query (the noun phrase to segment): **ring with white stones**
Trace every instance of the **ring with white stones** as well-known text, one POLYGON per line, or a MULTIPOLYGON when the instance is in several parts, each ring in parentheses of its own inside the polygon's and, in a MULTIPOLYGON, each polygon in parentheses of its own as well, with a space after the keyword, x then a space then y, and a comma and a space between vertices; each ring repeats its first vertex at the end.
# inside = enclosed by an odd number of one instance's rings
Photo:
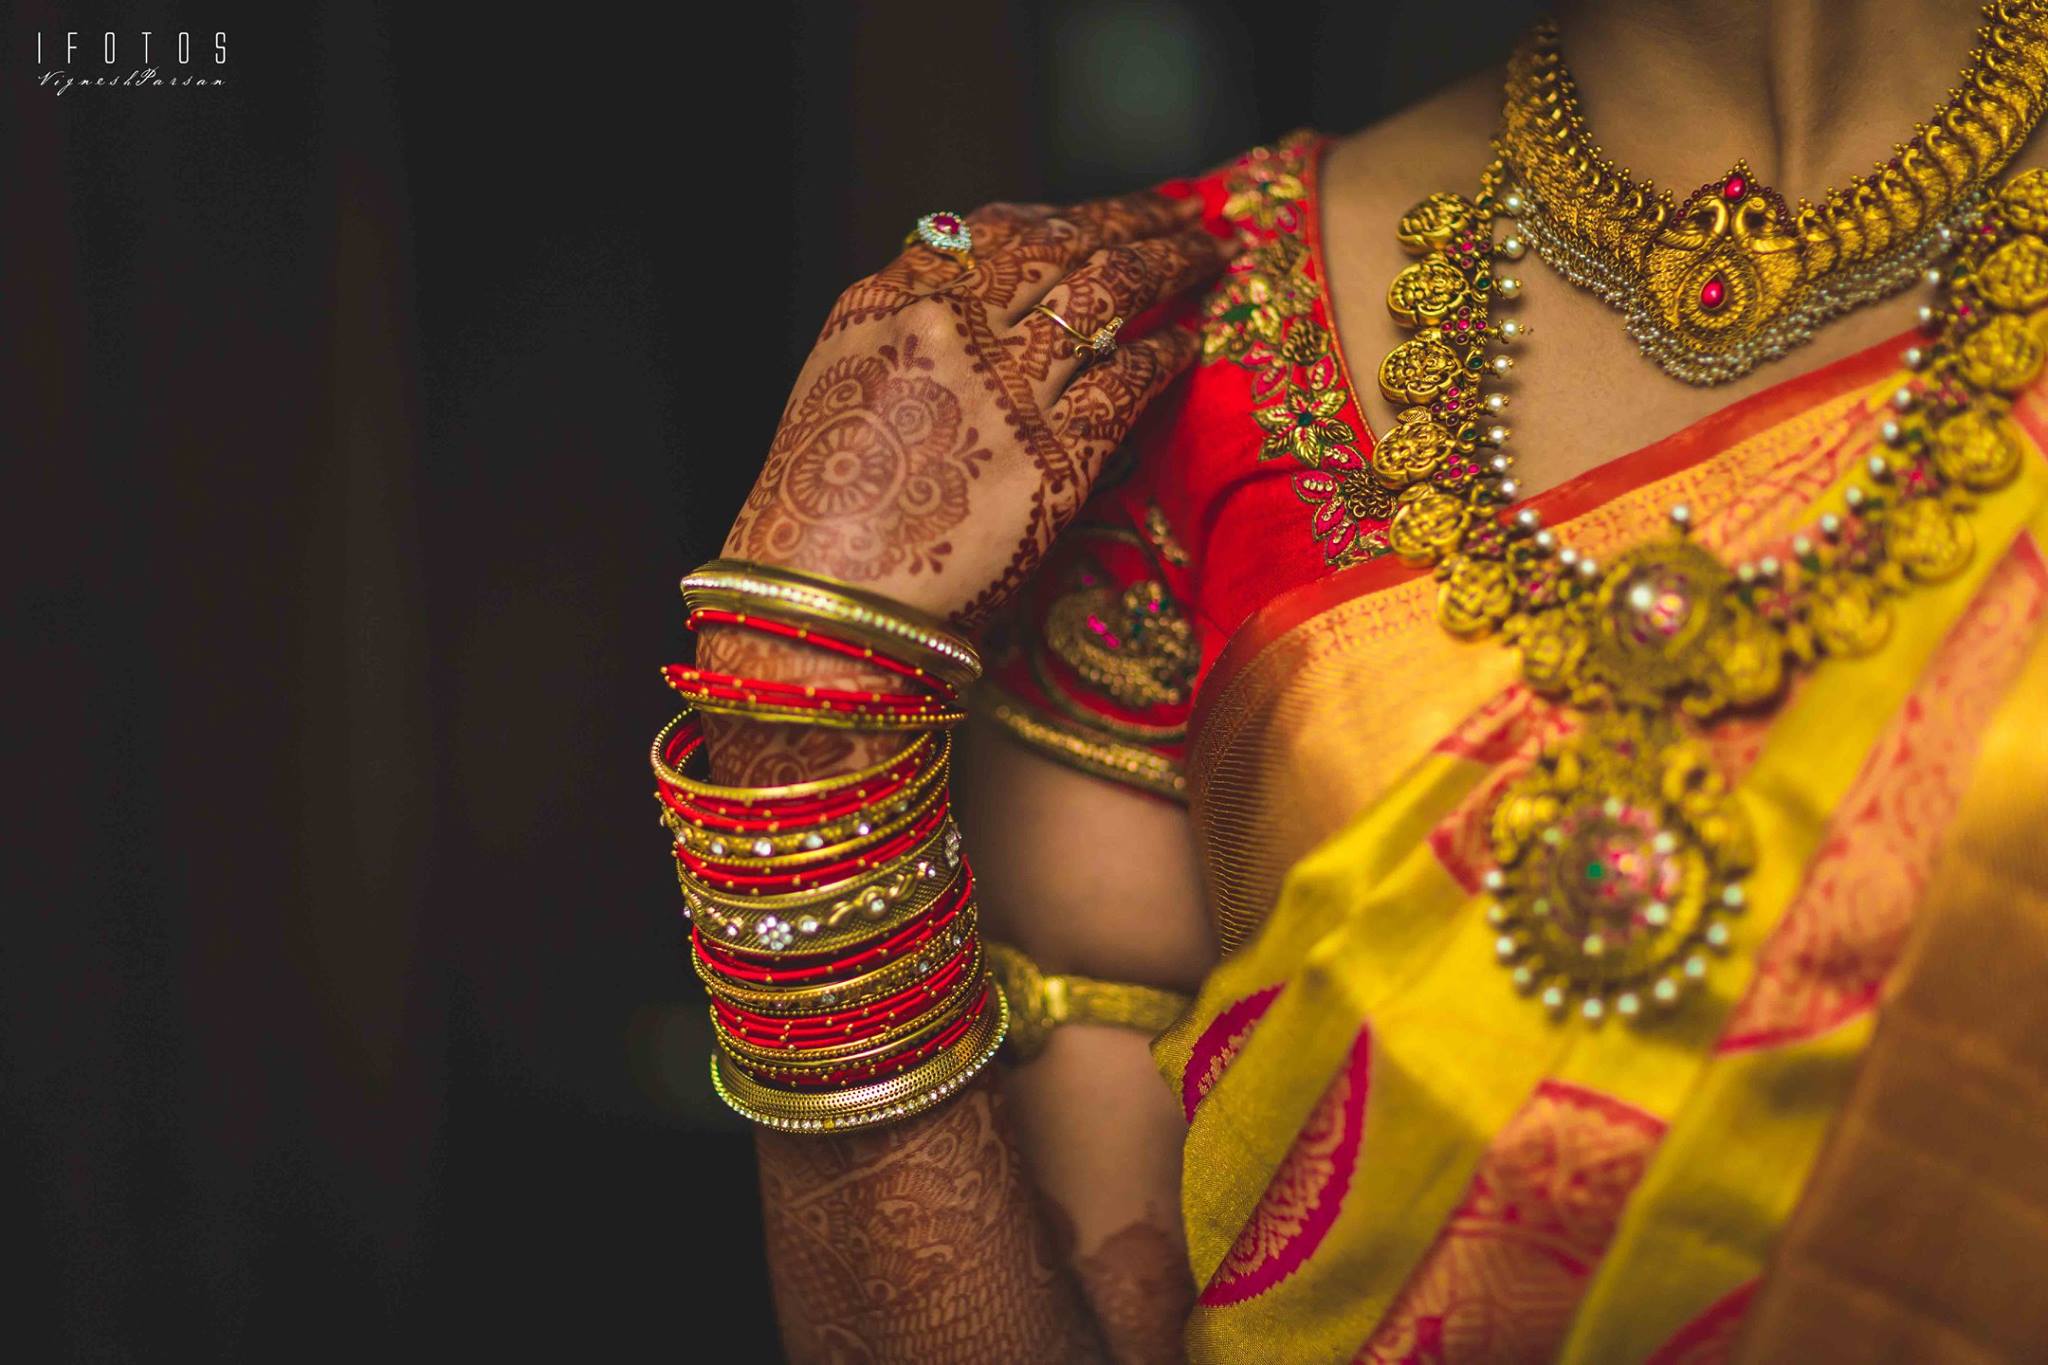
POLYGON ((1074 356, 1090 363, 1104 360, 1116 350, 1117 338, 1125 319, 1118 315, 1092 333, 1083 333, 1052 309, 1041 302, 1029 311, 1042 314, 1070 336, 1075 342, 1074 356))
POLYGON ((969 270, 974 268, 971 227, 962 216, 953 212, 937 211, 921 216, 904 239, 906 246, 921 244, 932 250, 953 257, 969 270))

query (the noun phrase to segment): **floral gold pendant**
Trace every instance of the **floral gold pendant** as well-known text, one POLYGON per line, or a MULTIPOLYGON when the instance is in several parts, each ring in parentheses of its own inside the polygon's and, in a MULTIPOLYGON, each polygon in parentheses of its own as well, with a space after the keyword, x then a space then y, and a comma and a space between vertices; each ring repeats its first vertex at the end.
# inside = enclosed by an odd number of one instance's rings
POLYGON ((1590 1021, 1614 1014, 1628 1020, 1677 1003, 1688 986, 1706 977, 1712 955, 1731 941, 1726 918, 1744 907, 1740 878, 1756 859, 1751 828, 1699 741, 1651 712, 1605 711, 1589 715, 1583 730, 1549 747, 1538 764, 1504 791, 1492 813, 1491 840, 1497 867, 1486 876, 1497 957, 1511 967, 1514 983, 1557 1014, 1573 1005, 1590 1021))

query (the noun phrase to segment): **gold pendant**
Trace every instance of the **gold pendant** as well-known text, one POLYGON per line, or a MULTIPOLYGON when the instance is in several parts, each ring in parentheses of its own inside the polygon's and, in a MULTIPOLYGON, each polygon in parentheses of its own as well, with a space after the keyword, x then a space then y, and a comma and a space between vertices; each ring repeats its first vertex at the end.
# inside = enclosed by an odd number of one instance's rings
POLYGON ((1549 747, 1538 764, 1506 789, 1492 812, 1491 840, 1498 866, 1486 876, 1497 958, 1511 966, 1514 984, 1560 1015, 1573 1005, 1586 1020, 1641 1018, 1653 1007, 1670 1007, 1708 972, 1712 955, 1731 941, 1725 919, 1745 906, 1740 877, 1755 863, 1754 834, 1700 741, 1653 712, 1623 711, 1591 714, 1580 732, 1549 747))

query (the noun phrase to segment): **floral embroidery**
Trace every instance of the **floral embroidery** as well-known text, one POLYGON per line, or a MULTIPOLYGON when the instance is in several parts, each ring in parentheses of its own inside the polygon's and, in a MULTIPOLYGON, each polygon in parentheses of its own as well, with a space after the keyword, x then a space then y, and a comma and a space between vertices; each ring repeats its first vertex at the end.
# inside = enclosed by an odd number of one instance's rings
POLYGON ((1394 508, 1393 493, 1370 476, 1371 442, 1338 359, 1306 235, 1309 209, 1304 175, 1318 139, 1306 130, 1249 152, 1226 174, 1224 214, 1256 245, 1237 259, 1209 299, 1203 337, 1204 363, 1227 360, 1246 368, 1252 381, 1253 417, 1262 433, 1259 460, 1292 459, 1304 468, 1292 478, 1293 492, 1312 509, 1311 533, 1332 569, 1387 552, 1386 524, 1394 508))

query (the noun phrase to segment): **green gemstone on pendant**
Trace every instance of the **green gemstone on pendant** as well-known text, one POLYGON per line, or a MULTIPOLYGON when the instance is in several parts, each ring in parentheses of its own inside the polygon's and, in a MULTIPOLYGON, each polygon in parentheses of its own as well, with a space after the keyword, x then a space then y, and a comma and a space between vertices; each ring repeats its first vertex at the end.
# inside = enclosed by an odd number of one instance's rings
POLYGON ((1493 285, 1489 274, 1483 271, 1475 276, 1472 283, 1475 290, 1482 293, 1489 291, 1493 285))
POLYGON ((1588 862, 1586 869, 1586 878, 1590 881, 1597 882, 1603 879, 1606 871, 1604 865, 1598 861, 1588 862))

